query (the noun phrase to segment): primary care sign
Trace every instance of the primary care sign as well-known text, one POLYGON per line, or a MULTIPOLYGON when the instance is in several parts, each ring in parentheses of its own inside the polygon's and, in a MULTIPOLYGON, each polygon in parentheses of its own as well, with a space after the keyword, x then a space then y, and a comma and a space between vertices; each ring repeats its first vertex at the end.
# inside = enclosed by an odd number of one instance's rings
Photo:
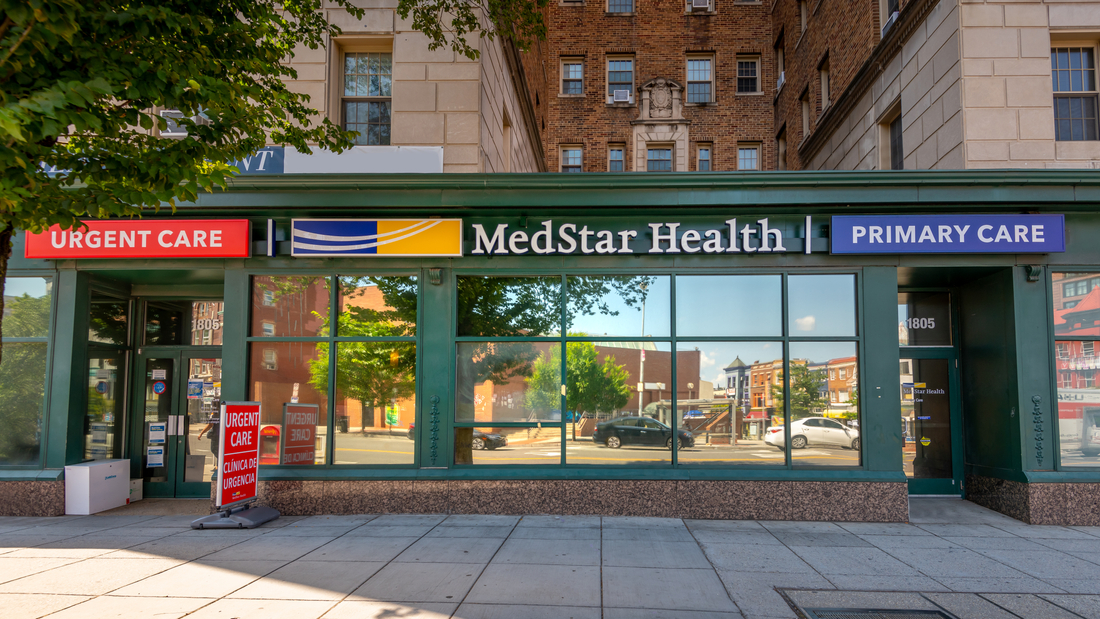
POLYGON ((57 225, 42 233, 26 233, 25 257, 29 259, 151 258, 233 258, 250 256, 250 222, 246 219, 224 220, 200 220, 178 219, 152 220, 84 220, 85 229, 63 230, 57 225))
POLYGON ((222 405, 219 429, 221 453, 217 483, 216 504, 219 508, 229 506, 253 499, 257 496, 257 482, 259 458, 260 402, 227 402, 222 405))

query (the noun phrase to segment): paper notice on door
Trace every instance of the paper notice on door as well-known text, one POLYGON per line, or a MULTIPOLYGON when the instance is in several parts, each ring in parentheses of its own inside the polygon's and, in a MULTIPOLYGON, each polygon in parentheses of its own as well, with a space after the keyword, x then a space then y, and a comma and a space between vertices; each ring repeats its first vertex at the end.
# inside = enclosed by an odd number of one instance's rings
POLYGON ((167 373, 166 369, 152 369, 152 380, 167 380, 167 373))
POLYGON ((147 447, 147 468, 164 467, 164 447, 147 447))
POLYGON ((167 432, 167 422, 155 422, 153 423, 149 423, 149 431, 148 444, 153 445, 161 445, 165 444, 167 432))

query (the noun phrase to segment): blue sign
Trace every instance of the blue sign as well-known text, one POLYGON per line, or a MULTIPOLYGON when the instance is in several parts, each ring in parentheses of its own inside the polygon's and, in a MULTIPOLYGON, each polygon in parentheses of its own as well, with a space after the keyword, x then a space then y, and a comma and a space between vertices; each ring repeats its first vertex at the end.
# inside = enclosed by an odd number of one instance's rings
POLYGON ((240 175, 271 174, 284 174, 284 147, 278 146, 269 146, 258 151, 255 155, 229 163, 236 166, 240 175))
POLYGON ((203 389, 204 381, 201 379, 193 379, 189 378, 187 388, 187 399, 201 399, 203 395, 203 389))
POLYGON ((97 393, 102 394, 106 394, 108 391, 108 385, 106 381, 99 381, 96 386, 97 393))
POLYGON ((831 254, 996 253, 1056 253, 1065 252, 1064 215, 921 215, 833 216, 830 228, 831 254))
POLYGON ((163 394, 166 390, 166 383, 162 381, 154 382, 152 389, 155 394, 163 394))

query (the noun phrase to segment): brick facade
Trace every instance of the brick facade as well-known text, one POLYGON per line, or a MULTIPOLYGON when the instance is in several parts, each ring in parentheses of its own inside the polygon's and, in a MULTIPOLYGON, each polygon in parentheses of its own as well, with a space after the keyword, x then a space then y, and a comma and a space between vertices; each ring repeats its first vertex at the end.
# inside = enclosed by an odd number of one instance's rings
POLYGON ((604 172, 608 170, 608 144, 621 144, 624 148, 624 171, 630 171, 636 158, 633 142, 633 122, 640 116, 638 88, 653 78, 666 78, 686 87, 687 57, 696 54, 713 55, 713 103, 684 105, 683 116, 690 121, 687 170, 697 170, 697 144, 712 143, 712 171, 737 170, 737 143, 760 143, 760 169, 771 170, 777 166, 772 128, 772 97, 776 80, 771 43, 772 29, 767 3, 714 0, 712 12, 687 13, 687 3, 680 0, 634 0, 634 13, 609 13, 607 0, 589 0, 585 2, 554 2, 549 6, 545 64, 546 70, 546 125, 543 132, 548 171, 558 171, 560 145, 580 145, 583 149, 583 171, 604 172), (606 74, 608 55, 634 57, 633 103, 608 104, 606 100, 607 87, 606 74), (736 94, 738 55, 760 57, 758 93, 736 94), (564 56, 583 59, 583 94, 561 95, 561 60, 564 56))

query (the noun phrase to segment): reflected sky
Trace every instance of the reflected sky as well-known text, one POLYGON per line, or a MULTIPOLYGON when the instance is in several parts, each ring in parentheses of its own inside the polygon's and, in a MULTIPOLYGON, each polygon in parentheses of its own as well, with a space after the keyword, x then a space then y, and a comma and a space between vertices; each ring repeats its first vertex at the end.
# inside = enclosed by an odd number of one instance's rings
POLYGON ((806 336, 848 336, 855 335, 855 277, 851 275, 792 275, 788 279, 789 313, 789 333, 791 337, 806 336))
POLYGON ((790 355, 792 359, 806 359, 810 364, 823 363, 832 360, 856 355, 856 342, 791 342, 790 347, 790 355))
POLYGON ((34 298, 39 298, 44 296, 49 293, 48 284, 49 280, 41 277, 10 277, 5 280, 4 296, 20 296, 27 294, 34 298))
POLYGON ((777 275, 756 275, 752 276, 680 276, 676 277, 677 319, 677 337, 695 336, 782 336, 781 313, 781 277, 777 275))
POLYGON ((700 372, 702 380, 720 384, 723 389, 725 385, 725 375, 724 368, 729 366, 738 358, 746 364, 751 365, 756 362, 765 362, 783 358, 783 347, 781 342, 687 342, 681 341, 676 344, 679 351, 691 351, 696 349, 700 350, 700 372))
POLYGON ((572 321, 568 328, 569 333, 582 333, 592 336, 633 337, 639 336, 670 337, 670 278, 666 276, 640 276, 634 278, 570 277, 570 290, 569 313, 572 321), (633 292, 635 282, 646 282, 644 309, 644 333, 642 303, 628 303, 611 282, 617 279, 621 282, 627 279, 634 281, 627 281, 626 286, 633 292), (587 296, 577 300, 575 290, 581 283, 593 284, 601 281, 608 282, 606 294, 587 296))

